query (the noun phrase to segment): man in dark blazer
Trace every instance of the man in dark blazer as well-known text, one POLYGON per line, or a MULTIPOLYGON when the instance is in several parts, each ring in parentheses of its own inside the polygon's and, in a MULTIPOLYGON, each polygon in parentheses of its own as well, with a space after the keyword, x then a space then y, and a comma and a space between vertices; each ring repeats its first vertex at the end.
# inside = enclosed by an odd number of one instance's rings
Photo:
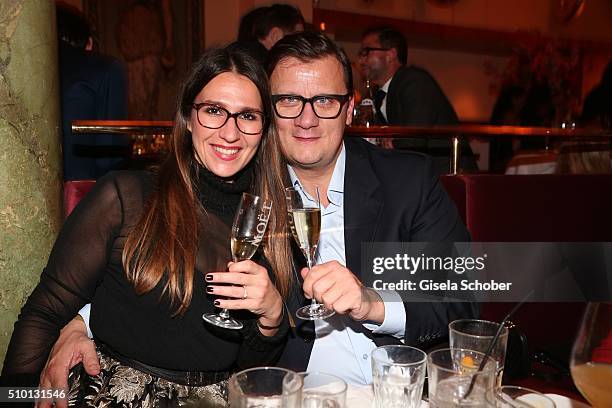
POLYGON ((111 57, 98 54, 93 51, 93 42, 88 24, 81 12, 70 6, 63 4, 57 4, 57 21, 62 115, 64 180, 97 179, 109 171, 124 167, 129 153, 129 139, 122 135, 91 134, 87 135, 72 134, 72 120, 119 120, 127 118, 127 74, 124 66, 120 61, 111 57))
MULTIPOLYGON (((452 105, 434 78, 425 69, 407 65, 407 44, 403 34, 391 28, 375 28, 366 31, 362 38, 362 47, 359 54, 359 66, 370 81, 379 87, 375 95, 376 118, 382 124, 414 126, 458 125, 458 118, 452 105)), ((393 148, 424 152, 434 157, 435 168, 440 174, 448 172, 451 144, 449 139, 421 138, 400 138, 393 140, 393 148)), ((462 170, 477 170, 475 159, 468 142, 464 139, 461 146, 462 160, 462 170)))
MULTIPOLYGON (((449 322, 455 319, 475 317, 477 311, 471 303, 404 303, 395 291, 376 291, 364 285, 360 261, 362 243, 410 241, 433 242, 464 242, 470 238, 452 202, 440 184, 429 157, 422 154, 381 149, 359 139, 343 139, 344 128, 350 122, 354 103, 350 62, 343 50, 322 34, 306 32, 287 36, 273 47, 269 56, 269 71, 274 104, 277 133, 271 133, 272 143, 280 142, 281 149, 288 163, 292 184, 304 194, 313 194, 315 185, 319 189, 322 207, 322 227, 318 250, 317 264, 310 270, 300 267, 296 271, 298 282, 287 302, 288 311, 296 322, 278 365, 301 371, 322 371, 338 375, 351 383, 367 384, 372 382, 370 352, 379 345, 404 343, 426 349, 446 340, 449 322), (294 318, 297 308, 309 303, 308 298, 315 298, 337 314, 325 320, 301 321, 294 318)), ((65 374, 73 356, 81 357, 89 374, 99 371, 94 348, 81 321, 73 321, 74 328, 63 329, 50 358, 56 361, 54 371, 43 373, 49 386, 65 383, 65 374)))
POLYGON ((279 364, 296 370, 323 371, 337 374, 351 382, 371 383, 370 351, 378 345, 396 343, 403 339, 406 344, 427 348, 445 341, 449 321, 459 318, 472 317, 478 313, 472 304, 424 303, 402 303, 397 293, 385 293, 364 286, 361 265, 361 244, 369 242, 460 242, 469 240, 469 236, 459 217, 454 204, 440 185, 431 158, 423 154, 380 149, 360 139, 343 138, 344 129, 351 121, 354 102, 350 62, 342 50, 322 34, 302 33, 285 37, 270 50, 268 65, 275 113, 275 121, 282 150, 289 164, 292 185, 302 191, 305 197, 315 194, 314 186, 318 186, 322 209, 322 224, 318 263, 311 270, 301 269, 302 286, 288 304, 292 313, 309 298, 315 298, 337 314, 326 321, 298 321, 279 364), (401 315, 400 328, 390 326, 389 322, 401 315))

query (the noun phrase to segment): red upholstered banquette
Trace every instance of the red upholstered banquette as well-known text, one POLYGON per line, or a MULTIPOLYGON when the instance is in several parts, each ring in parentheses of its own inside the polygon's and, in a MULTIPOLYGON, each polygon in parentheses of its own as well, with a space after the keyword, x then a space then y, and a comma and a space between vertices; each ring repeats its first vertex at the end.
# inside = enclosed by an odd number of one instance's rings
MULTIPOLYGON (((471 235, 472 240, 478 242, 612 242, 612 175, 461 175, 456 176, 442 176, 440 180, 454 201, 471 235)), ((526 334, 530 351, 545 350, 567 353, 575 337, 584 307, 583 303, 529 303, 522 306, 512 319, 526 334)), ((511 309, 512 305, 504 303, 491 303, 482 305, 482 319, 498 321, 511 309)), ((552 392, 565 393, 558 385, 539 381, 535 386, 533 378, 530 384, 538 389, 552 392)), ((566 387, 571 388, 571 381, 565 381, 566 387)), ((580 398, 571 392, 566 394, 580 398)))

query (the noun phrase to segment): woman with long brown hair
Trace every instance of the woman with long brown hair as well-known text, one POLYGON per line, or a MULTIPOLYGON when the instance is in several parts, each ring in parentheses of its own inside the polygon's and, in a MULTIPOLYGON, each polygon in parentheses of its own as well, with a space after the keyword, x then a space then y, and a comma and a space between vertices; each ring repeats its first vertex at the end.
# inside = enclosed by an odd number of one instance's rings
POLYGON ((67 220, 57 240, 40 281, 23 308, 12 337, 3 368, 3 385, 35 385, 60 330, 86 302, 92 304, 90 323, 102 369, 97 377, 73 371, 70 406, 176 406, 191 398, 204 398, 223 406, 224 382, 232 371, 251 366, 273 364, 284 344, 288 323, 282 300, 290 289, 291 255, 286 233, 286 213, 283 185, 288 176, 273 129, 269 87, 263 68, 248 55, 232 46, 208 52, 197 62, 182 89, 171 141, 171 153, 155 174, 144 172, 116 172, 102 178, 67 220), (230 225, 243 192, 252 192, 274 201, 268 232, 255 261, 229 262, 230 225), (245 325, 240 331, 217 328, 202 321, 202 313, 216 311, 216 306, 230 309, 245 325), (237 284, 243 287, 217 285, 221 282, 237 284))

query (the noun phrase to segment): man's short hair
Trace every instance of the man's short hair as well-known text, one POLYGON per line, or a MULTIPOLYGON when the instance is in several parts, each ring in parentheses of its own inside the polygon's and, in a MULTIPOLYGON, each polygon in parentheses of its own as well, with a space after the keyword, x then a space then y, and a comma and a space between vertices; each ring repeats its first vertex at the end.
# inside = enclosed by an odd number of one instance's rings
POLYGON ((344 79, 348 94, 353 92, 353 83, 351 63, 344 50, 333 41, 323 34, 315 32, 307 32, 307 31, 289 35, 284 37, 271 48, 268 58, 268 75, 271 76, 273 71, 280 62, 287 58, 295 58, 303 62, 307 63, 330 56, 337 59, 340 63, 343 69, 344 79))
POLYGON ((75 48, 84 49, 91 35, 91 32, 89 24, 82 13, 76 8, 67 4, 59 2, 56 7, 57 33, 59 40, 64 42, 75 48))
POLYGON ((294 33, 296 25, 300 24, 304 25, 305 21, 299 9, 287 4, 275 4, 268 7, 262 7, 252 10, 243 16, 240 23, 238 41, 255 41, 264 39, 274 27, 278 27, 285 33, 294 33))
POLYGON ((406 39, 402 33, 394 29, 387 27, 376 27, 368 29, 364 34, 362 38, 372 34, 377 35, 380 44, 382 48, 392 48, 396 50, 398 60, 402 66, 407 64, 407 43, 406 39))
POLYGON ((255 26, 259 24, 264 19, 269 7, 259 7, 254 9, 243 15, 240 21, 238 36, 237 41, 241 42, 252 41, 256 41, 257 39, 254 34, 255 26))

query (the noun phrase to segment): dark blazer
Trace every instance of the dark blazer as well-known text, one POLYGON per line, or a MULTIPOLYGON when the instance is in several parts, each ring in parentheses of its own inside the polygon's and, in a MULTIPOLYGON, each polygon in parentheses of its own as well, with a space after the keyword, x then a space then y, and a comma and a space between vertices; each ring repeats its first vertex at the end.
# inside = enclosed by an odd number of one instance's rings
MULTIPOLYGON (((361 242, 469 242, 469 235, 459 216, 455 206, 441 185, 433 168, 431 158, 423 154, 380 149, 359 138, 345 138, 346 160, 344 187, 344 232, 347 267, 357 275, 361 275, 361 242)), ((406 313, 405 343, 425 349, 446 340, 448 323, 454 319, 475 317, 478 309, 471 303, 405 303, 406 313)), ((314 338, 314 325, 310 322, 296 320, 297 327, 290 334, 287 346, 278 365, 302 371, 307 367, 314 338)), ((292 314, 305 301, 300 286, 296 289, 288 304, 292 314)), ((375 335, 364 329, 365 334, 372 338, 377 345, 397 343, 397 339, 384 335, 375 335)))
MULTIPOLYGON (((402 66, 394 75, 389 86, 386 102, 387 123, 393 125, 431 126, 452 125, 459 123, 458 118, 452 105, 436 81, 428 72, 421 68, 413 66, 402 66)), ((393 143, 394 148, 418 151, 434 156, 434 166, 438 174, 448 173, 451 144, 450 139, 416 138, 395 139, 393 143)), ((477 170, 475 158, 467 140, 462 140, 461 146, 462 162, 462 168, 466 170, 477 170)))
POLYGON ((129 153, 129 139, 122 135, 89 134, 85 135, 72 134, 71 122, 78 119, 91 120, 118 120, 127 118, 127 73, 123 65, 119 60, 72 47, 60 42, 60 64, 61 96, 63 139, 64 180, 87 179, 96 179, 111 170, 122 168, 129 153))

